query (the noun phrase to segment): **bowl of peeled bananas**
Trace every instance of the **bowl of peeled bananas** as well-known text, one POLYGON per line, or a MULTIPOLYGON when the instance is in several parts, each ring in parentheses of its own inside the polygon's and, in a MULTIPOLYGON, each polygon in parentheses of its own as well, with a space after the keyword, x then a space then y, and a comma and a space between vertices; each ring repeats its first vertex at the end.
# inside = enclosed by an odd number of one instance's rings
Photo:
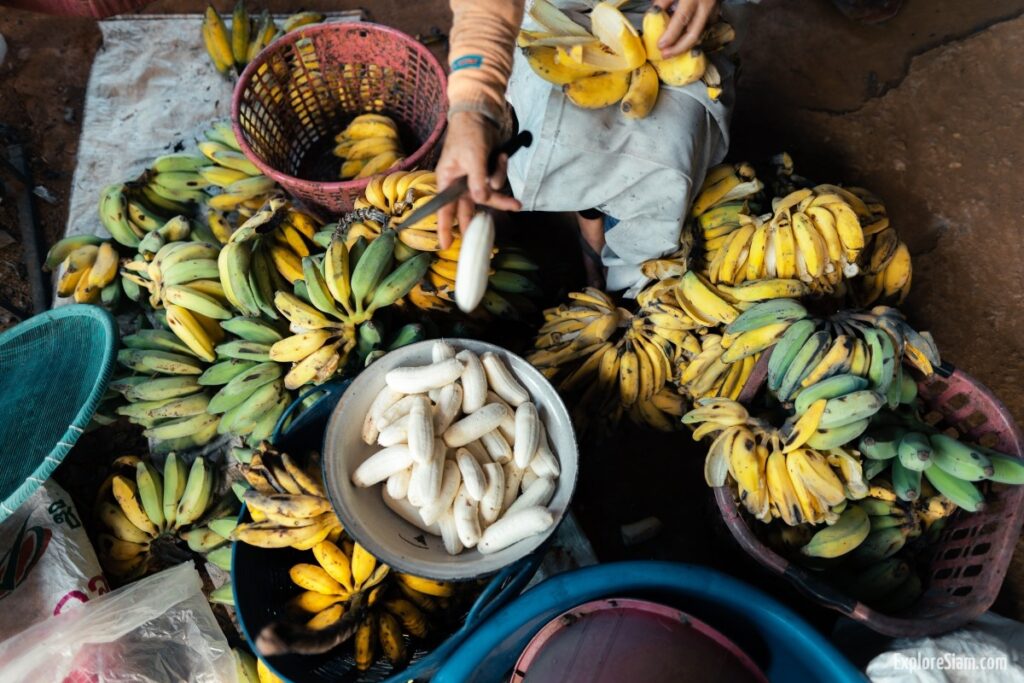
POLYGON ((367 367, 353 382, 331 415, 324 442, 324 477, 328 495, 348 534, 382 560, 397 570, 444 581, 460 581, 490 575, 535 552, 549 538, 568 509, 576 481, 578 451, 573 428, 565 406, 549 382, 526 361, 494 345, 469 339, 424 341, 394 350, 367 367))
POLYGON ((255 57, 241 74, 234 95, 232 115, 233 128, 245 155, 264 173, 296 197, 331 214, 350 211, 372 176, 390 171, 432 167, 440 150, 439 144, 446 124, 445 74, 435 57, 413 38, 392 28, 368 23, 331 23, 301 27, 279 38, 255 57))

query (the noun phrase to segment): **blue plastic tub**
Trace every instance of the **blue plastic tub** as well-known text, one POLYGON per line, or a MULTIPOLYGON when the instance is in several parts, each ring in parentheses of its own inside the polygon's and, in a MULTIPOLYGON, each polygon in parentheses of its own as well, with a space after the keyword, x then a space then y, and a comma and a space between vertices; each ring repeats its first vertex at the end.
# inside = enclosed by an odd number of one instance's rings
MULTIPOLYGON (((356 672, 349 648, 342 647, 323 655, 312 656, 288 655, 264 660, 269 668, 284 680, 305 683, 309 681, 328 681, 404 683, 411 681, 426 681, 475 629, 525 588, 539 567, 546 545, 535 553, 507 567, 493 577, 471 608, 460 629, 427 652, 420 652, 405 670, 396 674, 388 664, 379 661, 367 672, 356 672)), ((271 550, 235 543, 233 549, 233 589, 239 626, 251 650, 257 652, 254 639, 264 625, 276 617, 288 598, 298 592, 288 577, 288 567, 299 561, 313 562, 312 553, 288 549, 271 550)), ((303 453, 310 449, 321 450, 327 420, 351 381, 346 379, 323 385, 299 397, 282 415, 272 440, 276 447, 287 452, 303 453), (322 394, 313 405, 293 419, 286 430, 283 425, 305 397, 318 392, 322 394)), ((248 516, 243 507, 242 517, 248 516)))
POLYGON ((433 683, 498 683, 509 680, 515 662, 532 637, 552 619, 565 611, 585 602, 606 597, 630 597, 645 598, 672 605, 704 621, 730 638, 753 659, 773 682, 828 683, 862 682, 868 680, 819 633, 793 612, 760 591, 714 570, 687 564, 651 561, 610 563, 581 569, 552 577, 528 591, 507 605, 476 629, 448 659, 433 678, 433 683))

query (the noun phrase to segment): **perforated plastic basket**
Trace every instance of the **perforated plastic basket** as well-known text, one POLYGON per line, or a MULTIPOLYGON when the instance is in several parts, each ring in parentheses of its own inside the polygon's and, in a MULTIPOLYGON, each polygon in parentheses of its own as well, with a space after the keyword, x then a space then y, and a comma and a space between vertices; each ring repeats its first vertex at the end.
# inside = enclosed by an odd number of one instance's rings
MULTIPOLYGON (((998 595, 1024 521, 1024 486, 994 485, 986 495, 987 507, 981 512, 968 514, 961 511, 951 519, 939 538, 919 559, 918 568, 922 570, 926 591, 914 605, 897 616, 882 613, 846 594, 814 573, 792 563, 761 542, 747 523, 748 518, 738 507, 731 489, 724 487, 715 488, 715 498, 725 522, 734 537, 744 550, 769 569, 784 576, 811 598, 883 634, 898 637, 925 636, 949 631, 964 625, 990 608, 998 595)), ((927 408, 943 415, 941 426, 954 426, 966 439, 1018 457, 1024 457, 1024 437, 1006 408, 989 390, 968 374, 944 364, 935 374, 919 383, 919 395, 927 408)), ((748 388, 761 383, 753 376, 748 388)))
POLYGON ((113 318, 103 308, 87 305, 66 305, 31 318, 0 335, 0 490, 0 521, 6 519, 51 475, 84 431, 105 391, 111 375, 117 334, 113 318))
POLYGON ((341 160, 331 156, 335 136, 358 114, 373 112, 386 114, 397 121, 407 158, 392 170, 432 167, 440 151, 439 143, 446 124, 446 77, 440 64, 422 44, 398 30, 370 23, 333 23, 303 27, 275 41, 249 64, 239 79, 233 96, 232 123, 244 154, 292 195, 333 215, 350 210, 370 180, 337 181, 341 160))

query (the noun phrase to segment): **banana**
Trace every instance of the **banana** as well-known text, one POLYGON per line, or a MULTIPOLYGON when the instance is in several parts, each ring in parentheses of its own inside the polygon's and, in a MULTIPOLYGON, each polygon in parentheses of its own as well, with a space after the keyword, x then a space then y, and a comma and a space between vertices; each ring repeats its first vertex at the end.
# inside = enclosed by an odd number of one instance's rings
POLYGON ((719 296, 708 283, 702 281, 699 275, 692 271, 687 271, 680 280, 680 292, 692 305, 699 313, 699 317, 712 321, 729 325, 741 315, 733 306, 719 296))
POLYGON ((835 219, 837 231, 840 237, 848 261, 852 263, 856 261, 859 254, 864 245, 864 234, 856 213, 845 203, 838 202, 824 205, 830 211, 835 219))
POLYGON ((800 383, 801 387, 805 388, 833 375, 848 372, 852 361, 853 345, 853 339, 845 334, 840 334, 833 339, 830 347, 821 359, 803 378, 800 383))
POLYGON ((721 356, 722 362, 730 364, 761 352, 773 345, 784 333, 790 326, 790 322, 779 322, 740 333, 721 356))
MULTIPOLYGON (((217 257, 218 270, 222 287, 229 302, 243 314, 251 317, 259 315, 261 310, 249 281, 248 275, 252 262, 252 253, 251 248, 248 244, 241 242, 230 242, 222 247, 217 257)), ((233 316, 229 315, 223 319, 229 319, 233 316)))
POLYGON ((162 269, 162 284, 169 285, 189 284, 197 280, 220 278, 217 261, 212 259, 197 259, 176 263, 173 269, 162 269))
POLYGON ((322 541, 313 547, 313 552, 319 564, 330 577, 347 591, 352 593, 356 590, 352 574, 351 559, 336 545, 329 541, 322 541))
POLYGON ((638 119, 646 117, 652 110, 657 100, 659 87, 659 79, 658 74, 654 67, 648 62, 633 71, 630 77, 629 87, 620 103, 620 110, 627 118, 638 119))
POLYGON ((796 415, 802 415, 812 403, 820 399, 834 399, 866 389, 870 382, 865 378, 850 374, 839 374, 824 379, 799 391, 796 395, 793 408, 796 415))
POLYGON ((922 471, 918 469, 913 469, 906 467, 903 463, 903 459, 898 457, 892 460, 892 484, 898 498, 904 501, 912 501, 917 500, 920 496, 922 471))
POLYGON ((283 371, 281 366, 275 362, 266 362, 258 364, 235 377, 226 384, 210 400, 207 410, 212 414, 224 413, 240 404, 250 397, 256 389, 276 380, 280 377, 283 371))
POLYGON ((100 219, 103 225, 115 240, 121 244, 133 248, 138 247, 141 236, 134 231, 129 220, 127 189, 126 184, 115 184, 106 187, 101 193, 99 208, 100 219))
POLYGON ((189 471, 186 483, 179 500, 175 515, 177 527, 182 527, 191 524, 201 517, 209 504, 213 486, 214 474, 210 469, 204 458, 198 456, 193 462, 189 471))
POLYGON ((850 555, 852 560, 857 564, 868 565, 876 563, 891 557, 901 550, 905 544, 910 530, 904 527, 891 527, 872 531, 867 537, 850 555))
POLYGON ((821 398, 816 401, 794 421, 789 421, 780 429, 780 434, 783 438, 783 452, 788 453, 801 447, 808 441, 818 428, 828 405, 828 400, 821 398))
POLYGON ((243 523, 237 526, 233 534, 233 539, 264 548, 279 548, 290 547, 308 540, 327 529, 316 524, 300 527, 283 527, 273 522, 243 523))
POLYGON ((351 592, 334 579, 320 566, 307 563, 299 563, 292 566, 289 570, 289 575, 293 583, 303 589, 324 595, 333 595, 344 596, 351 592))
POLYGON ((377 616, 379 631, 379 639, 385 656, 396 668, 405 665, 408 655, 402 633, 402 629, 397 618, 387 611, 378 611, 377 616))
POLYGON ((337 309, 334 298, 329 289, 315 257, 308 256, 302 259, 302 268, 305 282, 310 301, 314 306, 323 312, 338 318, 347 317, 337 309))
POLYGON ((149 548, 149 543, 141 544, 122 540, 109 534, 102 533, 98 535, 99 547, 99 552, 100 556, 120 562, 124 562, 145 556, 149 548))
POLYGON ((197 381, 200 386, 218 386, 227 384, 230 380, 249 369, 255 366, 258 362, 235 359, 229 359, 214 364, 207 368, 199 377, 197 381))
POLYGON ((765 475, 772 506, 782 520, 790 526, 795 526, 805 521, 802 509, 787 468, 787 456, 780 451, 773 451, 769 456, 766 464, 765 475))
MULTIPOLYGON (((229 148, 213 150, 209 156, 214 163, 232 169, 237 170, 252 176, 259 176, 263 173, 246 157, 242 153, 229 148)), ((201 150, 204 143, 199 144, 201 150)))
POLYGON ((830 347, 830 335, 825 331, 819 331, 809 335, 804 343, 793 357, 785 373, 778 382, 776 392, 779 399, 785 401, 791 399, 796 389, 800 386, 804 377, 812 371, 824 358, 830 347))
POLYGON ((841 556, 852 551, 864 541, 871 531, 870 519, 861 507, 854 505, 849 505, 840 516, 835 524, 815 533, 809 542, 801 548, 801 553, 810 557, 833 558, 841 556))
POLYGON ((563 86, 581 78, 597 74, 599 69, 579 64, 566 60, 561 61, 556 60, 557 51, 554 46, 527 46, 522 51, 529 65, 538 76, 554 85, 563 86))
POLYGON ((163 494, 162 489, 163 484, 161 475, 149 462, 141 461, 136 465, 136 482, 139 500, 146 515, 156 528, 165 529, 165 519, 163 514, 162 501, 163 494))
MULTIPOLYGON (((778 340, 769 359, 767 381, 769 389, 778 391, 787 372, 815 331, 815 321, 805 319, 793 323, 778 340)), ((801 360, 806 364, 806 358, 801 360)))
POLYGON ((123 513, 132 524, 148 535, 154 537, 159 534, 159 528, 147 515, 141 504, 136 484, 125 476, 117 475, 112 479, 112 492, 123 513))
POLYGON ((145 544, 152 540, 153 536, 134 525, 122 511, 120 507, 104 499, 97 508, 99 518, 113 534, 118 539, 134 543, 145 544))
POLYGON ((828 429, 842 427, 848 424, 870 418, 877 413, 884 403, 882 397, 870 390, 860 390, 835 398, 827 399, 826 406, 818 426, 822 429, 828 429))
POLYGON ((388 230, 383 233, 369 245, 353 269, 351 277, 351 290, 357 313, 361 312, 365 304, 373 294, 378 284, 390 268, 396 235, 393 230, 388 230))
POLYGON ((403 263, 388 275, 374 288, 373 293, 365 309, 365 314, 368 315, 380 308, 388 306, 405 296, 417 283, 421 281, 429 266, 431 258, 429 254, 424 253, 414 257, 403 263))
POLYGON ((563 93, 567 99, 580 108, 594 109, 607 107, 619 102, 626 94, 629 88, 630 76, 628 71, 619 71, 582 77, 562 86, 563 93))
POLYGON ((220 16, 212 6, 208 6, 205 12, 202 28, 202 36, 207 51, 217 70, 222 73, 227 73, 231 68, 234 61, 231 40, 228 30, 220 16))
POLYGON ((299 327, 308 330, 331 328, 337 328, 340 324, 332 321, 327 318, 317 309, 307 304, 291 293, 283 291, 276 291, 274 298, 274 303, 277 308, 290 322, 299 327))
POLYGON ((1019 458, 999 453, 985 448, 985 453, 988 458, 993 471, 988 479, 995 482, 1016 485, 1024 483, 1024 462, 1019 458))
POLYGON ((213 319, 226 320, 234 316, 232 312, 211 296, 202 293, 185 285, 173 285, 164 288, 164 300, 168 302, 213 319))
MULTIPOLYGON (((898 459, 903 468, 918 472, 925 470, 933 464, 933 449, 927 435, 918 432, 908 431, 903 436, 899 443, 897 450, 898 459)), ((894 475, 894 485, 896 484, 894 475)))
POLYGON ((354 647, 356 668, 360 671, 365 671, 369 669, 376 657, 375 647, 376 639, 376 612, 370 612, 357 627, 354 636, 354 647))
POLYGON ((204 412, 196 415, 170 420, 149 428, 142 433, 146 436, 161 441, 186 438, 201 432, 205 432, 211 425, 215 425, 218 421, 218 417, 204 412))
POLYGON ((220 326, 227 331, 239 337, 245 341, 264 344, 273 344, 280 340, 284 337, 275 326, 259 318, 241 317, 237 317, 220 322, 220 326))
POLYGON ((441 598, 451 597, 454 592, 454 587, 451 583, 429 579, 405 573, 394 572, 394 575, 399 583, 416 592, 429 596, 441 598))
POLYGON ((131 369, 140 372, 154 372, 164 374, 191 375, 198 375, 202 373, 203 369, 197 358, 191 355, 179 354, 156 350, 126 348, 118 351, 118 362, 131 369))
POLYGON ((284 386, 280 380, 276 380, 261 386, 254 391, 241 403, 228 411, 222 416, 220 425, 218 429, 220 433, 231 433, 243 435, 253 430, 260 419, 271 409, 279 409, 279 405, 283 400, 284 386))
POLYGON ((866 418, 840 426, 829 428, 819 428, 805 444, 810 447, 819 450, 827 450, 840 447, 857 439, 867 428, 870 423, 870 419, 866 418))
POLYGON ((263 363, 269 361, 269 351, 272 345, 243 341, 233 341, 218 345, 215 349, 217 357, 221 359, 234 359, 255 361, 263 363))
POLYGON ((244 5, 244 0, 238 0, 232 13, 231 42, 233 61, 237 71, 241 72, 247 62, 250 34, 250 19, 244 5))
POLYGON ((177 506, 185 490, 188 472, 184 463, 179 459, 175 453, 170 453, 165 462, 163 478, 162 498, 161 502, 163 515, 167 528, 177 528, 177 506))
POLYGON ((189 348, 192 353, 204 361, 211 362, 217 358, 214 352, 214 342, 192 311, 180 306, 166 302, 165 307, 167 314, 167 324, 171 329, 189 348))
POLYGON ((991 477, 994 473, 994 469, 990 460, 986 455, 957 440, 946 435, 937 433, 929 436, 931 459, 936 467, 953 477, 967 481, 979 481, 991 477))

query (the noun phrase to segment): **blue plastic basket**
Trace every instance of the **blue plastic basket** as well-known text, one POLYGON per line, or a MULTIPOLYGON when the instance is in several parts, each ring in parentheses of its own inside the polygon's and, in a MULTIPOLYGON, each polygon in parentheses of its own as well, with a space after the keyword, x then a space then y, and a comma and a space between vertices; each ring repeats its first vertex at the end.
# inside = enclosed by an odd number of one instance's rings
POLYGON ((7 518, 49 478, 86 428, 106 389, 112 373, 117 334, 113 318, 104 309, 89 305, 67 305, 33 317, 0 335, 0 416, 0 475, 0 522, 7 518))
MULTIPOLYGON (((758 590, 712 569, 679 563, 646 561, 602 564, 557 575, 535 586, 489 618, 450 656, 431 681, 435 683, 492 683, 509 680, 518 658, 533 636, 554 618, 581 603, 608 597, 639 597, 673 605, 722 632, 747 653, 772 681, 811 683, 866 682, 866 678, 818 632, 792 611, 758 590)), ((682 675, 679 680, 692 680, 682 675)))
MULTIPOLYGON (((389 664, 379 661, 368 671, 358 672, 347 647, 318 656, 288 655, 264 660, 268 667, 287 682, 334 681, 399 683, 428 680, 477 627, 524 589, 538 568, 546 546, 535 553, 506 568, 492 578, 471 608, 457 631, 428 650, 420 649, 416 651, 410 664, 404 671, 395 672, 389 664)), ((287 600, 299 592, 288 576, 288 568, 297 562, 316 562, 311 552, 288 549, 270 550, 235 542, 233 549, 232 579, 237 618, 243 634, 253 652, 257 652, 254 638, 266 624, 280 617, 287 600)), ((312 449, 321 450, 327 420, 351 381, 345 378, 311 390, 294 401, 281 417, 272 440, 276 447, 287 452, 302 453, 312 449), (288 418, 308 396, 318 392, 323 394, 316 402, 288 423, 288 418)), ((240 517, 248 522, 248 515, 244 507, 240 517)))

